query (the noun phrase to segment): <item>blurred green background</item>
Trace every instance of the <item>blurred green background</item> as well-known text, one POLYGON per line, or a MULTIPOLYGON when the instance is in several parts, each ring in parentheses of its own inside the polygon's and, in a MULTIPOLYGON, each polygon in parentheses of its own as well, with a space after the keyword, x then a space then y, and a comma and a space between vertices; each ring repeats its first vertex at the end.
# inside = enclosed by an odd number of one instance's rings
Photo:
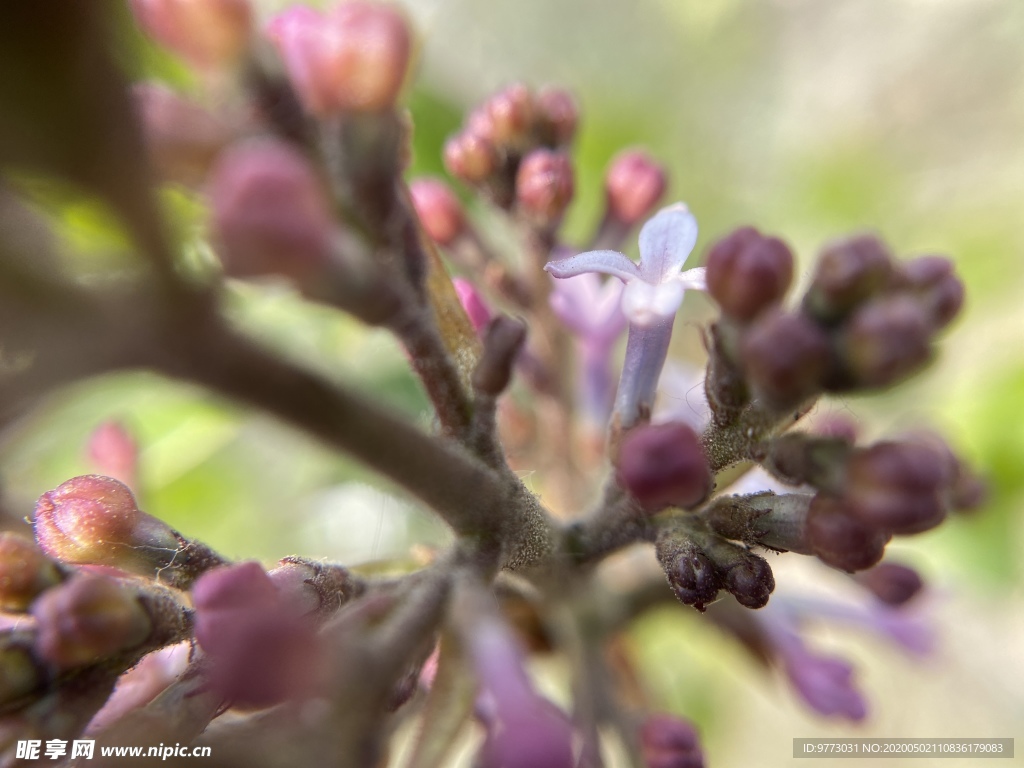
MULTIPOLYGON (((933 581, 944 643, 936 659, 914 664, 884 644, 860 636, 823 634, 820 643, 857 658, 873 716, 860 728, 822 721, 805 711, 781 682, 764 673, 688 610, 664 611, 641 622, 631 637, 662 703, 701 722, 713 766, 789 765, 792 738, 821 735, 1015 737, 1024 752, 1024 430, 1024 150, 1024 1, 996 0, 422 0, 406 3, 422 35, 419 72, 408 98, 416 126, 413 173, 441 174, 439 147, 459 125, 463 111, 498 86, 517 80, 564 85, 578 94, 584 116, 576 150, 577 200, 568 223, 568 236, 583 240, 601 212, 603 166, 623 146, 644 145, 671 170, 670 200, 686 200, 703 228, 697 251, 735 226, 751 223, 792 243, 805 277, 817 248, 829 238, 868 228, 880 232, 902 256, 938 251, 954 258, 968 288, 966 310, 942 341, 940 360, 923 375, 883 397, 848 397, 821 407, 846 411, 865 423, 868 437, 928 424, 940 430, 991 482, 991 500, 981 513, 895 546, 933 581)), ((267 418, 236 409, 199 391, 139 373, 88 382, 58 395, 3 437, 3 483, 19 514, 30 514, 33 499, 67 478, 91 469, 83 449, 90 431, 104 419, 120 419, 136 433, 142 447, 140 494, 146 509, 231 556, 269 561, 294 553, 356 562, 402 555, 411 543, 442 544, 444 527, 372 476, 267 418)), ((430 420, 424 400, 391 339, 299 302, 286 289, 237 289, 231 306, 240 321, 294 358, 373 393, 427 426, 430 420)), ((90 212, 70 207, 64 224, 72 241, 101 252, 114 237, 90 212)), ((699 343, 692 324, 712 316, 707 301, 691 299, 677 328, 677 353, 697 359, 699 343)), ((199 238, 202 217, 182 193, 168 192, 168 204, 191 239, 199 238)), ((164 57, 148 51, 145 67, 181 78, 164 57)), ((797 569, 778 580, 814 578, 797 569)))

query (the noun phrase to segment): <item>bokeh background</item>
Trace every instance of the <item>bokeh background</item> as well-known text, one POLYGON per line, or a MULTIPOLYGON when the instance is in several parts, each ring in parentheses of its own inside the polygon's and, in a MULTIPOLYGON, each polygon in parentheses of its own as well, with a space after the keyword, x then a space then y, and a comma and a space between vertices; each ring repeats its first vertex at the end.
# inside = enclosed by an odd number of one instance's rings
MULTIPOLYGON (((943 432, 989 481, 992 497, 981 513, 893 546, 903 558, 919 566, 934 586, 933 608, 942 641, 935 657, 920 662, 869 636, 821 630, 815 641, 856 660, 872 714, 861 727, 822 720, 801 706, 788 689, 687 608, 666 609, 641 620, 629 636, 657 700, 701 724, 712 767, 791 765, 791 738, 819 736, 1017 737, 1018 758, 999 762, 1024 765, 1024 194, 1024 4, 1019 0, 417 0, 406 4, 422 35, 418 75, 408 97, 416 128, 412 173, 442 174, 439 150, 468 107, 498 86, 514 81, 566 85, 578 95, 584 116, 576 146, 577 198, 568 222, 568 236, 583 240, 601 213, 603 168, 622 146, 644 145, 671 170, 670 200, 686 200, 702 227, 698 253, 717 237, 748 222, 789 241, 805 277, 817 248, 829 238, 867 229, 881 233, 901 256, 934 252, 954 257, 967 286, 966 310, 943 339, 940 360, 914 381, 880 397, 847 397, 822 405, 861 419, 868 437, 929 425, 943 432)), ((137 435, 142 450, 139 494, 145 508, 232 557, 274 560, 294 552, 352 563, 404 557, 413 544, 439 545, 447 539, 442 525, 363 470, 258 413, 245 412, 191 388, 140 373, 94 380, 63 391, 4 435, 0 451, 3 484, 13 509, 27 516, 37 495, 91 468, 83 447, 98 423, 119 419, 137 435)), ((231 309, 240 322, 292 357, 373 393, 427 427, 430 420, 424 399, 391 339, 299 302, 286 288, 234 290, 231 309)), ((117 267, 118 234, 87 203, 66 204, 63 235, 85 251, 93 268, 117 267)), ((202 210, 181 191, 167 190, 165 200, 198 258, 202 252, 202 210)), ((700 361, 695 324, 712 316, 707 301, 689 300, 676 330, 678 356, 700 361)), ((144 45, 133 67, 189 88, 184 70, 144 45)), ((819 578, 800 568, 780 574, 779 581, 819 578)))

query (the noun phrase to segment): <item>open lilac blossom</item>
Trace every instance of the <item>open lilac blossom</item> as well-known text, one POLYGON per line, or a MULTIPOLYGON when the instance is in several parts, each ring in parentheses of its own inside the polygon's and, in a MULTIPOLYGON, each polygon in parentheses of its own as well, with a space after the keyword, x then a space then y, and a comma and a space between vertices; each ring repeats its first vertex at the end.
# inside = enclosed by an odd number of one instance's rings
POLYGON ((866 700, 854 683, 852 666, 842 658, 819 654, 808 647, 799 633, 799 626, 787 612, 778 608, 776 599, 756 615, 767 637, 770 649, 798 694, 808 706, 820 714, 830 717, 839 717, 856 722, 863 720, 867 714, 866 700))
POLYGON ((570 768, 575 765, 572 746, 572 728, 564 714, 556 707, 534 691, 524 667, 524 655, 510 631, 495 617, 484 617, 469 636, 469 652, 480 683, 481 690, 477 705, 477 715, 487 728, 487 736, 481 749, 479 765, 483 768, 570 768))
POLYGON ((624 285, 616 279, 602 283, 597 274, 585 273, 572 278, 556 281, 549 300, 552 309, 575 337, 579 358, 579 385, 581 406, 585 415, 602 424, 607 418, 614 389, 611 358, 616 344, 628 324, 620 306, 624 285))
POLYGON ((617 251, 590 251, 565 259, 549 262, 544 268, 555 277, 565 279, 588 273, 602 273, 618 278, 624 283, 622 310, 629 322, 629 334, 624 364, 614 409, 621 428, 628 428, 650 416, 658 380, 667 355, 674 317, 681 304, 687 289, 706 290, 703 267, 681 271, 697 240, 697 222, 684 204, 678 203, 663 209, 644 225, 639 236, 640 263, 636 263, 617 251))
POLYGON ((634 262, 620 252, 607 250, 585 252, 569 258, 549 262, 544 268, 555 277, 563 279, 586 273, 601 273, 619 278, 625 285, 622 308, 631 324, 647 327, 672 319, 679 308, 687 289, 706 290, 705 268, 682 269, 697 240, 697 221, 682 202, 663 209, 645 224, 639 236, 640 263, 634 262))

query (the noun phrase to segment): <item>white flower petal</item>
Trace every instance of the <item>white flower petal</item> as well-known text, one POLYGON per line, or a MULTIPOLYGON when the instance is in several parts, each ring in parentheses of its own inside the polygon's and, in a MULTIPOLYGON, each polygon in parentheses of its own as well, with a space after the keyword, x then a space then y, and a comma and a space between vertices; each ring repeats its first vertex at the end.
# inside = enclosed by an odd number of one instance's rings
POLYGON ((696 220, 684 203, 677 203, 662 210, 646 223, 641 230, 639 237, 640 262, 643 278, 652 283, 659 283, 680 270, 696 244, 698 229, 696 220))
POLYGON ((706 268, 702 267, 698 267, 682 272, 678 277, 679 280, 687 290, 694 290, 707 291, 706 274, 706 268))
POLYGON ((641 326, 648 326, 673 316, 680 306, 686 289, 679 280, 673 280, 656 285, 639 280, 634 280, 627 283, 622 300, 622 310, 631 323, 641 326))
POLYGON ((557 278, 567 278, 590 272, 595 272, 611 275, 619 278, 626 282, 634 280, 640 276, 640 270, 636 264, 623 254, 615 251, 607 250, 585 252, 566 259, 547 262, 544 269, 557 278))

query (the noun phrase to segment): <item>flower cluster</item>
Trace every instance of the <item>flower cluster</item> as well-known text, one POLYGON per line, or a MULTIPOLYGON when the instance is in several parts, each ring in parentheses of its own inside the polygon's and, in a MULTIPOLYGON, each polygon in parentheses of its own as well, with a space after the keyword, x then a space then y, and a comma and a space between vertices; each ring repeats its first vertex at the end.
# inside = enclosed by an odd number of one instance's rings
POLYGON ((474 108, 439 153, 456 187, 438 178, 407 179, 410 122, 400 105, 415 49, 411 23, 394 4, 347 0, 321 11, 299 6, 262 20, 247 0, 136 0, 138 27, 197 73, 193 94, 123 81, 112 56, 102 3, 77 3, 59 30, 32 4, 21 4, 19 29, 32 44, 12 47, 12 67, 39 73, 41 92, 63 94, 72 81, 96 96, 40 112, 32 99, 9 107, 19 130, 2 135, 21 172, 58 175, 106 202, 138 257, 138 269, 107 280, 68 274, 46 231, 50 220, 5 183, 0 192, 0 296, 18 321, 2 324, 4 419, 32 408, 52 389, 99 374, 139 368, 188 382, 279 419, 361 463, 440 518, 451 530, 451 546, 382 566, 287 557, 272 568, 224 556, 146 512, 138 439, 120 424, 102 424, 88 443, 92 473, 40 490, 29 537, 0 533, 0 764, 10 764, 14 741, 27 734, 70 740, 85 732, 105 743, 203 743, 233 764, 381 765, 396 730, 412 734, 408 766, 442 766, 457 748, 476 750, 476 764, 490 768, 599 766, 611 738, 647 768, 695 768, 705 763, 697 728, 647 691, 621 635, 642 610, 661 601, 691 605, 783 672, 804 702, 821 715, 861 720, 869 710, 850 663, 814 652, 802 629, 819 618, 880 632, 917 655, 931 646, 917 572, 883 559, 889 539, 929 530, 982 501, 982 484, 940 438, 919 432, 862 444, 848 428, 793 427, 825 397, 893 387, 924 367, 963 303, 963 286, 943 256, 898 260, 876 236, 857 235, 823 247, 803 295, 788 298, 797 259, 784 240, 744 226, 699 251, 697 214, 681 202, 662 207, 668 171, 642 149, 627 148, 610 160, 603 183, 604 209, 586 242, 569 242, 561 226, 576 192, 571 146, 581 117, 573 96, 558 88, 508 85, 474 108), (236 328, 230 307, 268 282, 287 283, 306 301, 393 335, 432 408, 432 423, 411 422, 352 385, 318 373, 236 328), (701 409, 651 420, 670 383, 664 374, 678 310, 688 291, 698 291, 708 363, 696 393, 701 409), (777 577, 768 559, 785 552, 830 568, 860 591, 852 601, 812 599, 777 577), (209 212, 200 248, 179 241, 152 192, 166 184, 209 212), (605 556, 636 543, 656 576, 607 590, 605 556), (558 697, 532 662, 541 655, 557 658, 572 679, 558 697), (505 226, 481 226, 476 214, 484 207, 505 226), (639 261, 624 255, 637 228, 639 261))

